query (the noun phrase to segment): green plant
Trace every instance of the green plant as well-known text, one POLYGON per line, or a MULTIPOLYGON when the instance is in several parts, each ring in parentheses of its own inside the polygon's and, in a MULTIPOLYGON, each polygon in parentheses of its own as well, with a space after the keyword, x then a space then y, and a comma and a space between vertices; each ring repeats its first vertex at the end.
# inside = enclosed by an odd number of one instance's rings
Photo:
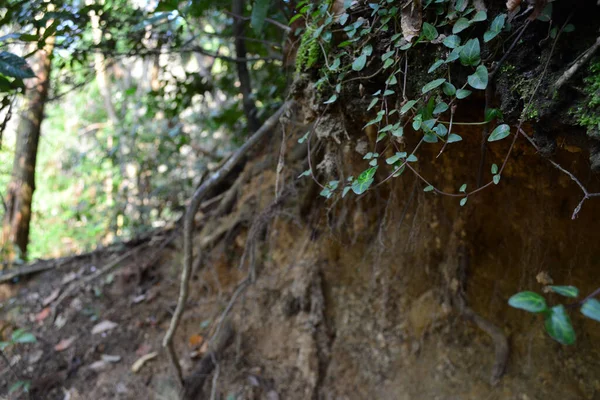
POLYGON ((600 60, 598 60, 591 64, 588 70, 589 74, 584 80, 585 85, 584 90, 586 97, 584 101, 578 106, 571 110, 571 114, 575 116, 578 124, 586 128, 588 135, 598 138, 600 137, 600 60))
MULTIPOLYGON (((600 293, 599 289, 581 301, 566 305, 560 304, 550 307, 543 296, 537 293, 529 291, 525 291, 515 294, 509 299, 508 304, 513 307, 533 313, 541 314, 544 319, 544 326, 546 331, 551 338, 564 345, 570 345, 574 343, 576 335, 567 311, 570 308, 579 307, 582 314, 588 318, 600 322, 600 301, 594 298, 600 293)), ((552 292, 568 298, 577 298, 579 295, 579 289, 573 286, 547 286, 548 290, 552 292)))
MULTIPOLYGON (((369 9, 351 10, 351 2, 345 2, 342 10, 333 10, 328 2, 317 5, 305 1, 299 2, 297 15, 292 20, 303 17, 306 25, 296 63, 298 71, 308 70, 322 60, 325 66, 318 69, 320 79, 315 84, 322 103, 328 108, 344 97, 344 89, 357 79, 384 82, 373 94, 366 111, 375 115, 363 128, 375 127, 377 133, 375 147, 364 156, 369 166, 357 177, 350 176, 344 183, 334 180, 322 185, 317 181, 312 168, 299 176, 311 176, 322 188, 321 195, 328 198, 339 192, 344 197, 351 191, 359 196, 375 186, 375 174, 384 170, 388 174, 379 184, 402 175, 407 168, 426 184, 425 191, 459 198, 461 207, 467 203, 468 196, 499 182, 508 155, 500 167, 494 163, 489 183, 467 192, 465 183, 455 194, 439 190, 418 172, 416 153, 422 145, 444 142, 440 154, 451 144, 463 141, 456 129, 464 123, 453 120, 455 108, 475 91, 487 90, 493 75, 503 65, 495 66, 492 72, 482 58, 482 49, 500 49, 502 44, 496 39, 504 32, 510 30, 506 14, 498 14, 491 19, 485 11, 477 10, 464 0, 428 0, 417 13, 412 7, 398 7, 395 2, 387 0, 367 4, 369 9), (409 53, 414 52, 419 58, 424 46, 435 46, 436 50, 428 52, 439 55, 425 73, 414 71, 415 80, 419 82, 417 92, 412 95, 406 87, 406 78, 410 74, 408 61, 409 53), (411 151, 403 149, 405 129, 409 126, 421 139, 411 151), (466 71, 467 78, 459 82, 453 80, 458 68, 466 71), (390 154, 394 155, 381 160, 379 154, 390 154), (487 22, 487 30, 476 29, 487 22)), ((484 121, 472 124, 491 125, 491 134, 487 135, 487 142, 491 143, 512 136, 509 125, 494 121, 502 119, 502 112, 486 107, 484 121)), ((538 18, 544 21, 550 21, 552 6, 551 1, 538 18)), ((522 115, 531 119, 537 115, 537 110, 527 106, 522 115)), ((312 129, 299 141, 310 140, 312 129)), ((511 132, 515 137, 519 135, 518 129, 511 132)))
MULTIPOLYGON (((10 363, 4 354, 4 350, 10 347, 18 344, 35 343, 37 342, 36 336, 22 328, 16 330, 12 333, 9 341, 0 341, 0 350, 5 361, 9 367, 11 367, 10 363)), ((31 383, 29 380, 24 380, 19 377, 16 372, 13 371, 15 375, 16 380, 9 388, 9 393, 12 393, 21 390, 28 393, 31 383)))

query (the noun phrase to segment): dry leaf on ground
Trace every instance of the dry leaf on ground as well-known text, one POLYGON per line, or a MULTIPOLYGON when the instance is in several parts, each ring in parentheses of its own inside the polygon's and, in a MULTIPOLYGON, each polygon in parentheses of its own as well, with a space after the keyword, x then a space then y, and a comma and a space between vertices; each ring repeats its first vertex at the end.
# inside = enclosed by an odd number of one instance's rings
POLYGON ((91 332, 92 334, 96 334, 108 331, 113 329, 118 326, 118 324, 114 322, 108 320, 104 320, 93 327, 91 332))
POLYGON ((62 339, 58 344, 54 346, 55 351, 56 351, 60 352, 65 350, 71 346, 74 342, 76 339, 75 335, 66 339, 62 339))

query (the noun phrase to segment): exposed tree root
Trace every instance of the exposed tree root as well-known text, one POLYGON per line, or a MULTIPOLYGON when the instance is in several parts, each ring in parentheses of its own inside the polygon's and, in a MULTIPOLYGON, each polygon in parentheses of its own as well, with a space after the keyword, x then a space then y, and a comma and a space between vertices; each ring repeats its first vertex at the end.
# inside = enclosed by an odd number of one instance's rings
POLYGON ((458 273, 459 283, 459 287, 454 297, 454 301, 462 317, 474 323, 480 329, 490 336, 494 344, 495 350, 495 357, 490 377, 490 384, 496 386, 505 372, 509 357, 510 350, 507 338, 503 331, 491 322, 478 314, 467 305, 465 296, 464 283, 466 279, 466 273, 469 262, 469 258, 468 251, 464 245, 461 245, 458 250, 459 258, 458 273))
POLYGON ((585 51, 571 67, 565 71, 561 77, 557 80, 554 86, 554 90, 558 90, 575 75, 580 68, 589 60, 600 47, 600 35, 591 47, 585 51))
POLYGON ((180 293, 177 306, 169 327, 163 340, 163 347, 166 348, 179 382, 183 382, 181 368, 174 349, 173 336, 178 326, 185 307, 186 299, 187 301, 193 258, 193 243, 194 223, 195 215, 202 201, 209 191, 224 180, 228 173, 243 160, 247 152, 260 142, 275 126, 280 118, 290 105, 290 102, 286 102, 278 111, 265 122, 263 126, 254 133, 220 168, 197 189, 193 196, 184 218, 184 257, 181 279, 180 293))
POLYGON ((200 397, 205 382, 212 372, 218 365, 223 353, 231 343, 235 333, 233 325, 228 319, 218 336, 214 341, 210 349, 202 358, 191 374, 184 380, 182 398, 185 400, 194 400, 200 397))

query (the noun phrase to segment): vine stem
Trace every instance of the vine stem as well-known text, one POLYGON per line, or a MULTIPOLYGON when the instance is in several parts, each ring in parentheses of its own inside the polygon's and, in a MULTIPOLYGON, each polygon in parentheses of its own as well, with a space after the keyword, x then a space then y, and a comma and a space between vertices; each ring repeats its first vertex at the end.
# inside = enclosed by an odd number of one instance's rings
POLYGON ((578 302, 566 305, 565 307, 568 308, 574 308, 584 304, 585 303, 589 300, 596 297, 596 296, 600 295, 600 287, 593 292, 587 296, 582 300, 578 302))

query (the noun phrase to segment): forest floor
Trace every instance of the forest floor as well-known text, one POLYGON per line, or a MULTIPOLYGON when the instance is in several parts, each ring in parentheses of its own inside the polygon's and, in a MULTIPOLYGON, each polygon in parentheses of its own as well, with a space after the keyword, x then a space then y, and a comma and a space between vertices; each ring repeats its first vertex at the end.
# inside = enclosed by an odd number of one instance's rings
MULTIPOLYGON (((133 254, 113 270, 85 284, 85 279, 121 255, 108 252, 95 252, 91 257, 77 258, 59 267, 15 283, 0 283, 0 296, 2 315, 0 323, 4 339, 10 338, 11 330, 24 328, 36 336, 37 342, 11 346, 5 350, 6 359, 0 369, 0 393, 8 398, 28 398, 19 390, 8 395, 9 387, 20 380, 31 381, 30 398, 39 399, 176 399, 177 389, 170 370, 167 357, 162 351, 161 341, 175 306, 179 288, 177 271, 179 264, 172 263, 168 255, 144 271, 138 269, 145 261, 142 254, 133 254), (63 300, 59 297, 73 285, 78 286, 73 295, 63 300)), ((190 337, 187 362, 202 355, 204 339, 212 327, 211 319, 195 325, 196 336, 190 337)), ((182 324, 189 323, 191 315, 211 307, 210 303, 204 307, 194 307, 182 324)))

